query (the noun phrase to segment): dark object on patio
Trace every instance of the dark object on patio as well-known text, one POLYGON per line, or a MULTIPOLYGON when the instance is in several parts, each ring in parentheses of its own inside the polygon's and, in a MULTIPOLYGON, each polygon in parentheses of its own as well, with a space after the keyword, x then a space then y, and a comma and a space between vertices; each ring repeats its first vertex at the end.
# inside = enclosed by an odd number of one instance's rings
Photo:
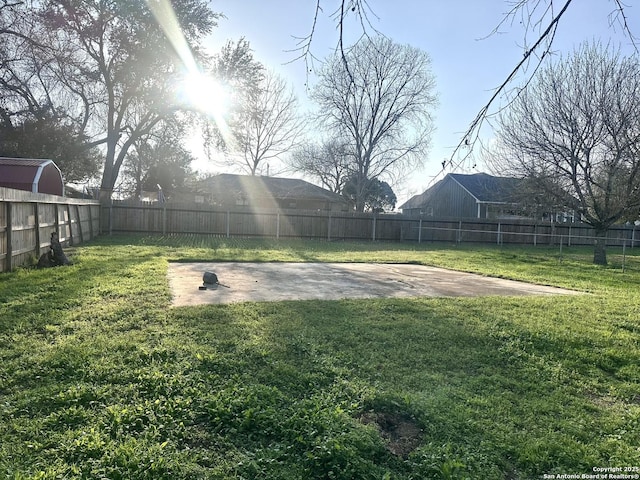
POLYGON ((203 276, 203 284, 207 285, 208 284, 217 284, 219 283, 218 278, 216 274, 212 272, 205 272, 203 276))
POLYGON ((43 268, 56 266, 69 265, 70 262, 65 254, 59 241, 58 234, 52 231, 51 238, 50 250, 39 258, 38 264, 38 268, 43 268))
POLYGON ((206 286, 219 285, 223 287, 230 288, 228 285, 225 285, 219 282, 218 278, 216 274, 212 272, 205 272, 203 276, 203 285, 206 286))

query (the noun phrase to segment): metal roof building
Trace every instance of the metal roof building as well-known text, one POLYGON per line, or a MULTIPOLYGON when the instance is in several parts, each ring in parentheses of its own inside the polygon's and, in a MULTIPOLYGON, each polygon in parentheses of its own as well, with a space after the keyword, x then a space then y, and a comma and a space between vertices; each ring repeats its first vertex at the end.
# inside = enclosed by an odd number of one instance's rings
POLYGON ((399 208, 406 214, 444 217, 467 218, 496 218, 507 215, 509 210, 517 203, 516 193, 521 184, 521 180, 509 177, 496 177, 484 173, 470 174, 459 174, 449 173, 441 180, 421 194, 415 195, 399 208))
POLYGON ((61 171, 53 161, 48 159, 33 159, 0 157, 0 187, 4 187, 36 193, 41 193, 64 196, 64 185, 61 171))

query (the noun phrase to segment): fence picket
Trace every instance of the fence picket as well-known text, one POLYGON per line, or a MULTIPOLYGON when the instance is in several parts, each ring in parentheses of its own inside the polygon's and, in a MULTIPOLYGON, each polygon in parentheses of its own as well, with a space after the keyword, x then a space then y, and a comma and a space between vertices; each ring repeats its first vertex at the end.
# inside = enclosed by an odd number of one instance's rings
MULTIPOLYGON (((588 225, 576 223, 544 223, 519 219, 476 219, 440 218, 391 214, 367 214, 352 212, 329 212, 290 210, 275 210, 240 208, 235 210, 223 209, 192 204, 188 205, 170 203, 145 205, 115 202, 102 208, 102 230, 114 233, 202 234, 229 237, 301 238, 334 240, 397 241, 473 243, 557 245, 561 236, 567 237, 567 245, 592 245, 593 231, 588 225)), ((635 233, 634 226, 616 226, 611 229, 608 241, 609 246, 622 246, 623 240, 629 240, 632 246, 635 233)))
POLYGON ((100 225, 99 218, 100 208, 97 201, 73 199, 4 188, 0 189, 0 212, 5 213, 0 215, 0 272, 10 270, 29 263, 34 258, 38 258, 52 231, 57 232, 63 245, 76 244, 94 237, 99 231, 100 225), (88 230, 83 230, 81 218, 83 213, 87 213, 90 222, 88 230))

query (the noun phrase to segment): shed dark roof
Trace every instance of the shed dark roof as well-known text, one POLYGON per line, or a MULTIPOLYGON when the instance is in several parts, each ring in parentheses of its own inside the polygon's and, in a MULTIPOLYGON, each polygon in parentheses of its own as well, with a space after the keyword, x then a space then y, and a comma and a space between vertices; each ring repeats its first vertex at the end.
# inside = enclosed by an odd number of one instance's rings
POLYGON ((17 158, 0 157, 0 186, 35 192, 48 193, 59 195, 63 195, 63 184, 61 172, 55 163, 49 159, 39 159, 17 158))
POLYGON ((417 209, 422 207, 427 204, 434 194, 440 187, 444 183, 444 178, 435 184, 424 192, 420 194, 415 195, 402 205, 398 208, 405 210, 412 209, 417 209))
POLYGON ((510 202, 519 185, 522 180, 511 177, 497 177, 485 173, 469 174, 453 174, 447 174, 458 183, 480 202, 495 203, 510 202))
POLYGON ((13 158, 0 157, 0 168, 2 172, 2 181, 5 182, 19 184, 32 184, 36 175, 38 170, 50 163, 54 163, 50 160, 13 158))
POLYGON ((39 167, 46 164, 53 163, 53 161, 49 159, 38 159, 18 158, 0 157, 0 165, 7 166, 16 166, 35 167, 39 167))
POLYGON ((199 184, 200 188, 231 196, 242 195, 256 199, 262 198, 285 199, 312 199, 336 202, 343 202, 342 196, 300 179, 228 174, 221 174, 201 181, 199 184))
POLYGON ((402 205, 400 209, 405 210, 421 208, 427 204, 444 184, 448 181, 453 181, 457 183, 479 202, 488 203, 510 203, 514 201, 514 195, 519 187, 521 180, 513 177, 497 177, 485 173, 469 174, 460 174, 450 173, 431 187, 421 194, 415 195, 402 205))

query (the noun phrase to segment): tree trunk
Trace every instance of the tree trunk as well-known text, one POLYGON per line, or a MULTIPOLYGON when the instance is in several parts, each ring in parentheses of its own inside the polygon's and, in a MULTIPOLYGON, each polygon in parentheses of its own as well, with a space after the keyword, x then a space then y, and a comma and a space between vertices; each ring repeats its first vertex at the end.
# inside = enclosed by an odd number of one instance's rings
POLYGON ((595 234, 596 236, 594 244, 594 252, 593 263, 597 265, 607 265, 606 242, 607 230, 596 230, 595 234))
POLYGON ((99 201, 104 204, 109 204, 112 198, 112 193, 113 193, 112 189, 102 187, 100 188, 99 197, 99 201))

